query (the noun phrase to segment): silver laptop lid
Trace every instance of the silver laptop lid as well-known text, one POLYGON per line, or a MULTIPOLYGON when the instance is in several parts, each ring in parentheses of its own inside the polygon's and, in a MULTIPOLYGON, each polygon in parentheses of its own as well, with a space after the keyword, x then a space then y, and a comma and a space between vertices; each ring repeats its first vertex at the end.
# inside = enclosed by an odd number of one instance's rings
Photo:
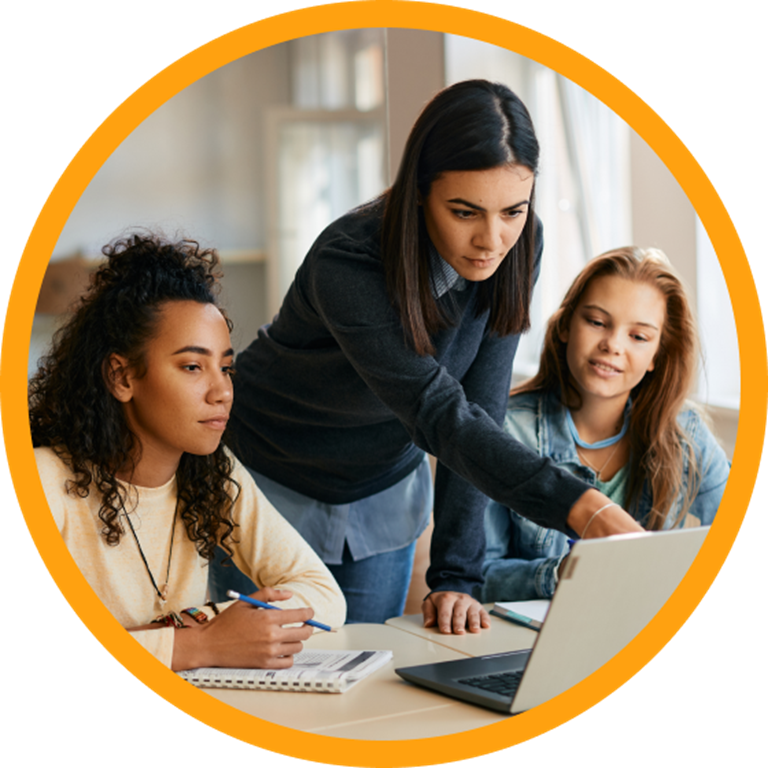
POLYGON ((511 708, 513 714, 525 711, 552 698, 578 683, 600 667, 626 646, 658 612, 677 587, 692 563, 709 529, 702 527, 663 532, 631 534, 576 542, 528 664, 511 708))

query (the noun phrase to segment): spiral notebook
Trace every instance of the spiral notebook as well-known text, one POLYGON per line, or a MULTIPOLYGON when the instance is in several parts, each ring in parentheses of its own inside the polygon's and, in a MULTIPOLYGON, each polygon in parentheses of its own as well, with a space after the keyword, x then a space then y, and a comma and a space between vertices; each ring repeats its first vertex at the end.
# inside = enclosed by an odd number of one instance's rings
POLYGON ((179 676, 198 687, 205 688, 232 688, 258 690, 305 692, 340 693, 344 692, 389 662, 393 655, 391 651, 361 651, 305 650, 294 656, 292 667, 285 669, 200 668, 178 672, 179 676))

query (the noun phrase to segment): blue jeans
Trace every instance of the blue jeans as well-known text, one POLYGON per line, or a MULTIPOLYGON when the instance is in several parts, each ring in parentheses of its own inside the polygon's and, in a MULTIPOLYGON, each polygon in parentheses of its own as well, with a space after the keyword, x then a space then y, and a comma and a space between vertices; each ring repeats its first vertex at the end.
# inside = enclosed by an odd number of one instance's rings
POLYGON ((403 548, 371 556, 357 561, 353 561, 346 545, 341 565, 326 565, 343 591, 347 602, 347 623, 384 623, 387 619, 402 615, 404 610, 412 571, 416 541, 403 548))
MULTIPOLYGON (((347 603, 347 623, 383 623, 389 618, 402 615, 411 577, 416 541, 403 548, 354 561, 346 544, 341 565, 326 565, 344 592, 347 603)), ((209 570, 209 587, 212 601, 223 602, 227 600, 226 592, 230 589, 247 595, 258 590, 256 585, 232 564, 228 567, 220 565, 225 553, 219 547, 215 560, 211 562, 209 570)))

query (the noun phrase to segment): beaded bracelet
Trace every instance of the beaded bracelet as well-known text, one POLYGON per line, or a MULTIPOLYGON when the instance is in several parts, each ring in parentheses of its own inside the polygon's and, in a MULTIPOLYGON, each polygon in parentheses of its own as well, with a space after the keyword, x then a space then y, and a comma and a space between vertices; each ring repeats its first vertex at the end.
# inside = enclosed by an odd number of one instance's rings
POLYGON ((195 607, 191 607, 185 609, 180 612, 188 615, 192 618, 198 623, 202 624, 208 621, 208 616, 204 612, 199 609, 195 607))
POLYGON ((219 615, 220 611, 218 607, 215 602, 211 601, 205 603, 205 606, 211 608, 215 616, 219 615))

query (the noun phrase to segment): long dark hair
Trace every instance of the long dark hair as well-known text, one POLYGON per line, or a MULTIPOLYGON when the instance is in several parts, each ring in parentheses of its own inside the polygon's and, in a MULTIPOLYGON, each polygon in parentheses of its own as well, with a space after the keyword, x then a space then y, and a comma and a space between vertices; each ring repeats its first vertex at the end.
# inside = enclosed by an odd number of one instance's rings
MULTIPOLYGON (((160 310, 165 302, 187 300, 216 305, 218 256, 214 250, 201 250, 195 241, 168 242, 156 236, 136 234, 106 246, 101 250, 108 260, 93 273, 91 283, 68 322, 55 334, 50 352, 41 361, 29 385, 29 411, 33 446, 50 446, 71 469, 74 477, 68 484, 67 493, 86 498, 92 483, 101 495, 100 518, 104 525, 101 532, 109 545, 117 545, 124 531, 119 518, 126 502, 126 489, 114 476, 118 470, 131 466, 141 448, 126 422, 121 405, 109 391, 105 379, 106 363, 112 354, 124 355, 140 373, 144 368, 144 352, 157 327, 160 310)), ((235 527, 231 519, 231 508, 240 488, 231 477, 234 463, 221 445, 212 455, 202 456, 183 453, 177 472, 179 510, 189 537, 203 557, 211 560, 219 540, 230 555, 227 541, 235 527)))
MULTIPOLYGON (((484 170, 512 164, 522 165, 535 174, 538 170, 539 148, 530 116, 522 101, 506 86, 482 80, 468 80, 443 89, 426 105, 410 132, 395 182, 386 193, 382 232, 382 255, 390 298, 398 310, 408 340, 419 354, 433 354, 432 335, 448 324, 431 294, 426 230, 418 200, 426 198, 434 181, 443 173, 453 171, 484 170)), ((527 219, 521 236, 492 277, 479 284, 477 315, 490 310, 489 325, 491 330, 501 336, 528 330, 535 252, 535 218, 532 192, 527 219)))
POLYGON ((699 346, 695 320, 682 282, 663 252, 657 249, 643 249, 632 246, 609 251, 591 260, 576 278, 548 324, 538 373, 534 378, 513 389, 511 394, 534 391, 558 392, 565 406, 580 407, 580 398, 570 379, 566 355, 566 343, 560 339, 567 332, 582 297, 593 279, 604 276, 616 276, 626 280, 653 285, 665 300, 665 317, 653 371, 648 371, 633 391, 629 433, 631 444, 628 496, 630 506, 640 500, 644 482, 649 482, 653 500, 653 509, 643 524, 648 530, 663 528, 682 487, 684 456, 688 456, 689 478, 687 490, 675 522, 680 523, 695 497, 700 480, 700 469, 696 464, 693 447, 678 423, 677 418, 692 388, 697 368, 699 346))

